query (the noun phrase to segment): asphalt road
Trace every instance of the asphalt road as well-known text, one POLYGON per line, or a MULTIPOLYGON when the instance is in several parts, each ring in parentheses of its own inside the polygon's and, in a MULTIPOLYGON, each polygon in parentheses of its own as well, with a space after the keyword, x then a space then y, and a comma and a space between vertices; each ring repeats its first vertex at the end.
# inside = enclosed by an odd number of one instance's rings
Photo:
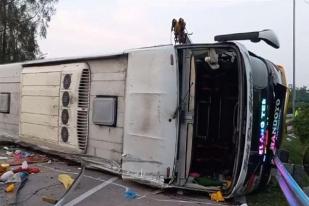
MULTIPOLYGON (((75 205, 80 206, 92 206, 103 205, 112 206, 116 205, 135 206, 142 206, 146 205, 153 206, 166 206, 173 205, 177 206, 226 205, 231 205, 225 202, 218 204, 210 200, 206 194, 189 193, 179 194, 179 192, 175 190, 163 191, 136 183, 129 181, 123 181, 120 177, 100 171, 86 170, 81 180, 68 196, 69 197, 65 203, 66 206, 71 206, 75 205), (124 195, 127 190, 137 195, 134 199, 129 199, 124 195)), ((58 200, 61 198, 66 191, 64 187, 58 180, 58 174, 67 174, 75 178, 80 171, 79 166, 69 166, 65 161, 56 161, 50 164, 46 163, 37 164, 31 166, 36 166, 42 169, 40 173, 30 175, 27 183, 20 191, 17 196, 17 205, 22 206, 48 206, 53 205, 42 200, 43 196, 58 200)))

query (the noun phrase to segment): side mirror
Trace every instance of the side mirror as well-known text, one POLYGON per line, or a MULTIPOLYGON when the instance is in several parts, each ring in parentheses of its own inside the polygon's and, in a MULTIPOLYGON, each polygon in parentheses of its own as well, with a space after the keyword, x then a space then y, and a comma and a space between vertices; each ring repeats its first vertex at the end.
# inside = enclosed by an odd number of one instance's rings
POLYGON ((249 40, 253 42, 258 42, 261 40, 262 40, 269 45, 277 49, 280 47, 280 44, 278 39, 275 33, 271 30, 263 30, 261 31, 254 32, 240 33, 229 34, 223 35, 218 35, 214 37, 215 41, 222 42, 226 41, 245 40, 249 40))

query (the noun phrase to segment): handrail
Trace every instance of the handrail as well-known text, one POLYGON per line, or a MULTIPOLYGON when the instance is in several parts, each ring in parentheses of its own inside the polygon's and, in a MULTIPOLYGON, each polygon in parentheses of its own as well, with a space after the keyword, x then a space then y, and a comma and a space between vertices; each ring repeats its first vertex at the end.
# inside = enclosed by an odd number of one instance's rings
POLYGON ((284 195, 288 202, 291 206, 309 206, 309 198, 303 191, 286 169, 285 167, 277 156, 274 157, 274 162, 277 168, 277 173, 276 177, 279 183, 281 189, 284 194, 284 195))

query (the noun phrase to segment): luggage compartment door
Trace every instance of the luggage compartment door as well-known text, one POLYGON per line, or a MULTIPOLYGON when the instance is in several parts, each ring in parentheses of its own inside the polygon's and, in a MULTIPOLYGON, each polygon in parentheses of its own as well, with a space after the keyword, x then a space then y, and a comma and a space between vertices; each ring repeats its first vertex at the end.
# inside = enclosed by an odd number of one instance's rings
POLYGON ((155 185, 164 185, 164 178, 171 178, 174 171, 174 165, 175 161, 177 129, 176 120, 172 118, 177 106, 177 97, 178 93, 177 88, 177 73, 175 57, 175 51, 173 46, 161 47, 134 51, 129 53, 126 88, 125 109, 124 139, 123 144, 122 172, 123 178, 138 180, 155 185))

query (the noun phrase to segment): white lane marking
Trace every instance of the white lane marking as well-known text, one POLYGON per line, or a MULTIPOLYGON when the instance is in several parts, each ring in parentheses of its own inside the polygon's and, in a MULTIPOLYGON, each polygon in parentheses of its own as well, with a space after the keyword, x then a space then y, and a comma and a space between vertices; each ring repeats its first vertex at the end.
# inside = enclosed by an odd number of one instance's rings
POLYGON ((92 195, 103 188, 107 186, 118 179, 118 177, 113 177, 104 182, 89 190, 78 197, 72 200, 63 206, 73 206, 79 203, 85 199, 92 195))
POLYGON ((180 203, 197 204, 207 205, 216 206, 237 206, 235 205, 221 204, 216 202, 212 202, 206 203, 208 202, 194 201, 185 200, 169 199, 161 199, 148 197, 148 199, 160 202, 167 202, 180 203))
MULTIPOLYGON (((57 169, 47 166, 41 164, 40 166, 45 168, 48 169, 52 170, 56 172, 70 174, 78 175, 79 173, 68 171, 61 170, 57 169)), ((100 177, 94 177, 89 175, 85 175, 84 173, 83 177, 84 177, 94 180, 98 181, 103 182, 107 181, 107 179, 104 179, 100 177)), ((112 183, 111 184, 122 188, 126 190, 124 191, 128 191, 129 189, 130 188, 126 186, 121 184, 115 183, 114 182, 112 183)), ((103 172, 102 174, 104 174, 103 172)))
MULTIPOLYGON (((145 194, 137 198, 137 200, 144 199, 149 199, 154 201, 163 202, 183 203, 194 204, 210 205, 223 206, 227 206, 227 204, 211 203, 202 202, 197 200, 196 201, 184 200, 168 199, 170 200, 155 198, 148 197, 149 194, 152 194, 152 192, 148 192, 150 193, 145 193, 145 194)), ((40 166, 44 167, 51 170, 62 173, 74 174, 77 175, 78 173, 67 171, 57 169, 47 166, 41 164, 40 166)), ((108 180, 99 177, 95 177, 88 175, 83 175, 83 177, 102 182, 106 182, 108 180)), ((129 189, 130 188, 124 185, 113 182, 109 183, 112 185, 114 185, 122 188, 126 190, 125 191, 126 193, 129 189)), ((236 206, 234 205, 229 205, 232 206, 236 206)), ((64 205, 67 206, 67 205, 68 204, 64 205)))

